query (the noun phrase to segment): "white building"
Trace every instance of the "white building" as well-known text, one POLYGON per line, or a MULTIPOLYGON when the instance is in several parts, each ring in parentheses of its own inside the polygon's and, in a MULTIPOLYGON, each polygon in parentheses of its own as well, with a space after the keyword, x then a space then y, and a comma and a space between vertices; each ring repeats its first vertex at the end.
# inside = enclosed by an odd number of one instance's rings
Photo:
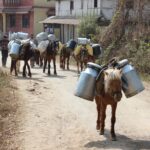
POLYGON ((92 15, 100 17, 101 16, 102 16, 108 20, 112 20, 111 19, 115 11, 116 7, 117 0, 56 0, 55 8, 56 12, 56 16, 48 18, 43 21, 42 22, 46 28, 48 27, 50 31, 54 31, 54 32, 59 40, 65 43, 66 42, 70 39, 73 38, 75 39, 77 36, 77 27, 80 22, 80 18, 83 16, 88 16, 86 15, 92 16, 92 15))

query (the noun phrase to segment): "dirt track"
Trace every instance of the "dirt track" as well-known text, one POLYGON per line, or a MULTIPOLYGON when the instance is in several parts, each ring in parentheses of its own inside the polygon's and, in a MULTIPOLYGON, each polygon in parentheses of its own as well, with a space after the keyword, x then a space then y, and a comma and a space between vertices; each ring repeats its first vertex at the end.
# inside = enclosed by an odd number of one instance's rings
POLYGON ((47 74, 43 74, 41 69, 38 68, 32 69, 33 76, 32 79, 23 79, 19 73, 19 77, 15 78, 20 95, 20 99, 22 102, 20 107, 22 110, 22 120, 18 120, 20 123, 20 141, 23 141, 20 145, 19 150, 89 150, 111 149, 113 150, 117 149, 126 150, 146 150, 150 149, 150 86, 145 83, 145 90, 141 93, 129 99, 123 98, 119 104, 117 110, 117 115, 116 128, 115 126, 118 141, 114 142, 110 141, 109 137, 110 125, 110 106, 107 110, 106 129, 105 136, 101 136, 96 130, 96 119, 97 115, 95 102, 90 102, 79 98, 74 96, 74 92, 77 82, 78 78, 75 67, 68 71, 62 71, 57 64, 57 70, 58 76, 53 76, 48 77, 47 74))

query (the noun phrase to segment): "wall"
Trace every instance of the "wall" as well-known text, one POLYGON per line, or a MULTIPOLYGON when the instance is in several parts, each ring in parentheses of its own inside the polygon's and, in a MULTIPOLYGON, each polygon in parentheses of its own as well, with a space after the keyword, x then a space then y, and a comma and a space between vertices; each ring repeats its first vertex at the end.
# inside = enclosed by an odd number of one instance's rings
POLYGON ((34 1, 33 4, 34 6, 47 7, 55 7, 55 1, 53 0, 49 1, 45 0, 32 0, 34 1))
POLYGON ((0 0, 0 7, 3 6, 3 2, 4 1, 0 0))
POLYGON ((83 0, 83 9, 81 9, 81 0, 74 0, 74 8, 71 13, 70 8, 70 1, 68 0, 64 0, 59 3, 57 0, 56 5, 56 15, 59 16, 76 16, 93 15, 100 15, 100 12, 103 11, 103 12, 106 17, 106 18, 111 19, 115 10, 116 6, 116 0, 98 0, 97 8, 94 8, 94 0, 83 0))
MULTIPOLYGON (((20 14, 16 14, 16 27, 11 28, 7 26, 7 32, 11 31, 12 32, 16 32, 20 31, 24 32, 33 33, 33 12, 30 12, 30 27, 28 28, 22 28, 22 15, 20 14)), ((8 14, 7 17, 8 19, 8 14)))
POLYGON ((24 6, 32 6, 33 4, 33 0, 21 0, 21 5, 24 6))
POLYGON ((42 23, 38 23, 41 21, 45 19, 46 18, 48 17, 46 15, 47 9, 38 8, 34 8, 34 20, 33 24, 34 32, 35 35, 38 33, 43 31, 43 24, 42 23))

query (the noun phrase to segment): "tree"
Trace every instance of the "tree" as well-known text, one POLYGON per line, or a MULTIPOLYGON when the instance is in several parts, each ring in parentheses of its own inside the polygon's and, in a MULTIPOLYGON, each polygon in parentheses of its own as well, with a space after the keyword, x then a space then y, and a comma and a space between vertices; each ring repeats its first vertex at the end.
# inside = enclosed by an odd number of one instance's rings
POLYGON ((115 43, 117 40, 121 38, 121 37, 124 33, 125 20, 125 16, 124 14, 125 8, 124 10, 126 0, 119 0, 118 3, 118 5, 115 13, 111 22, 111 23, 106 30, 101 39, 100 42, 103 48, 107 48, 105 47, 109 46, 110 42, 111 44, 113 40, 115 43))

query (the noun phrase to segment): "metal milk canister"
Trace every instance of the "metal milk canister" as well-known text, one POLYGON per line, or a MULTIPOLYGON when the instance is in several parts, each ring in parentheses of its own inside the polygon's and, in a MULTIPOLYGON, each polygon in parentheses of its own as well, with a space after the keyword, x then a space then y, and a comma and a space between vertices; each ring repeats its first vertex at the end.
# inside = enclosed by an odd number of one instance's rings
POLYGON ((19 54, 20 44, 19 44, 16 42, 12 42, 9 55, 13 58, 17 58, 19 54))
POLYGON ((126 64, 122 69, 122 84, 123 82, 122 88, 124 92, 126 97, 128 98, 133 96, 139 93, 144 90, 144 87, 140 79, 140 78, 135 69, 132 65, 128 64, 126 64))
POLYGON ((87 100, 93 101, 95 93, 95 88, 96 78, 98 74, 102 68, 101 66, 94 63, 91 63, 91 62, 87 64, 87 69, 86 67, 85 71, 81 72, 81 74, 79 78, 75 92, 75 96, 77 96, 87 100))

